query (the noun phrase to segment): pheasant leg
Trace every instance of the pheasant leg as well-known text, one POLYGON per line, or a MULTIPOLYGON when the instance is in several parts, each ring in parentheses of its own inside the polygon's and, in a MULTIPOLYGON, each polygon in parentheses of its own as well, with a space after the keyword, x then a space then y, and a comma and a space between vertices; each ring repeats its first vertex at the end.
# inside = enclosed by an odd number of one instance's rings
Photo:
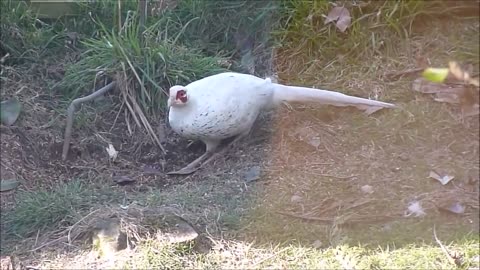
POLYGON ((167 175, 187 175, 192 173, 198 170, 201 166, 197 166, 202 163, 203 160, 207 159, 213 155, 217 149, 220 142, 215 141, 215 142, 211 141, 213 142, 208 141, 210 142, 205 142, 206 146, 206 152, 183 168, 177 171, 168 172, 167 175))
POLYGON ((227 145, 222 149, 212 154, 207 160, 203 162, 200 166, 201 167, 212 161, 221 156, 224 156, 227 151, 234 148, 238 143, 240 140, 247 136, 250 132, 250 130, 248 131, 243 133, 239 135, 234 139, 227 145))

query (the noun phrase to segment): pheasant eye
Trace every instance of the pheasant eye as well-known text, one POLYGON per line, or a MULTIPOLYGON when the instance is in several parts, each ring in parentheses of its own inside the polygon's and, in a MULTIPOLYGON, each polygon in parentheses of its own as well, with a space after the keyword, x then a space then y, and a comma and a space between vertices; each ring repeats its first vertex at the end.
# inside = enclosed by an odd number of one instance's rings
POLYGON ((179 98, 185 96, 185 91, 183 90, 179 90, 177 93, 176 97, 179 98))
POLYGON ((184 90, 179 90, 176 95, 176 99, 177 99, 185 103, 187 100, 186 91, 184 90))

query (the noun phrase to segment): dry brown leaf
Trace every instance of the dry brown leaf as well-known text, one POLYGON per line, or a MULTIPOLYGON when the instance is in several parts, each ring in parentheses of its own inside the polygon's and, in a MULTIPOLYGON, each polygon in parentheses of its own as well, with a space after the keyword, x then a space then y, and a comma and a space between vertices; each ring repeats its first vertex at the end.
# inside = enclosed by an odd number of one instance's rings
POLYGON ((115 161, 118 155, 118 150, 117 152, 113 145, 109 143, 108 146, 107 148, 106 146, 106 150, 108 154, 110 159, 113 161, 115 161))
POLYGON ((124 185, 130 184, 135 182, 135 179, 129 176, 125 175, 117 175, 112 177, 112 180, 119 185, 123 186, 124 185))
POLYGON ((413 90, 421 93, 428 94, 435 94, 434 100, 438 102, 444 102, 448 103, 457 104, 461 103, 461 101, 466 99, 467 91, 464 86, 459 85, 452 86, 445 84, 436 83, 428 81, 422 78, 418 78, 413 82, 412 87, 413 90))
POLYGON ((410 203, 405 214, 406 217, 413 215, 416 217, 418 217, 426 215, 426 213, 421 205, 422 204, 418 201, 414 201, 410 203))
POLYGON ((374 192, 373 187, 369 185, 365 185, 361 187, 361 191, 366 194, 370 194, 374 192))
POLYGON ((470 73, 473 68, 472 66, 464 68, 463 68, 456 62, 452 61, 450 62, 449 63, 449 71, 450 73, 456 80, 479 87, 479 82, 477 79, 471 78, 470 73))
POLYGON ((334 7, 327 15, 324 23, 327 24, 336 21, 336 26, 341 32, 345 32, 347 28, 351 25, 351 19, 350 12, 344 7, 334 7))
POLYGON ((440 206, 438 207, 439 209, 440 210, 451 213, 461 215, 465 213, 465 211, 466 207, 460 203, 458 202, 454 202, 456 203, 440 206))
POLYGON ((443 185, 445 185, 449 183, 449 182, 455 178, 456 177, 447 174, 443 175, 441 175, 438 173, 434 171, 431 171, 429 174, 429 178, 432 178, 438 181, 443 185))
POLYGON ((364 112, 366 115, 370 115, 384 108, 382 107, 378 107, 370 106, 372 107, 367 107, 364 112))

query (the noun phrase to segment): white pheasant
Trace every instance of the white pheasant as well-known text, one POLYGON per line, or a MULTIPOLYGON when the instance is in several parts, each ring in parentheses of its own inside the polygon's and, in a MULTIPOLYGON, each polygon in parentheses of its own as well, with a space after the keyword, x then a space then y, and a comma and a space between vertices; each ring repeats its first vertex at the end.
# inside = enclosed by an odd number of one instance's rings
POLYGON ((232 143, 236 141, 249 133, 257 117, 262 110, 272 108, 283 102, 312 102, 337 106, 354 106, 361 109, 378 108, 395 108, 393 104, 350 96, 336 92, 296 86, 287 86, 271 82, 269 78, 263 79, 250 75, 230 72, 226 72, 204 78, 184 86, 177 85, 170 88, 168 101, 169 113, 169 124, 175 132, 186 138, 200 140, 206 144, 206 152, 198 158, 179 171, 170 172, 169 174, 189 174, 197 170, 199 166, 209 162, 223 139, 237 136, 232 143))

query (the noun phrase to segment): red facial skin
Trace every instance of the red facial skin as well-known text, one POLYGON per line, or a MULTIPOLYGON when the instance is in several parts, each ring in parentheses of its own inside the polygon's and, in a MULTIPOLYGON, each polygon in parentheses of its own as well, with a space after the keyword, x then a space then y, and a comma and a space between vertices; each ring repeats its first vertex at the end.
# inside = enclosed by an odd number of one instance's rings
POLYGON ((176 100, 180 100, 182 103, 186 103, 187 101, 186 91, 184 90, 179 90, 176 95, 176 100))

